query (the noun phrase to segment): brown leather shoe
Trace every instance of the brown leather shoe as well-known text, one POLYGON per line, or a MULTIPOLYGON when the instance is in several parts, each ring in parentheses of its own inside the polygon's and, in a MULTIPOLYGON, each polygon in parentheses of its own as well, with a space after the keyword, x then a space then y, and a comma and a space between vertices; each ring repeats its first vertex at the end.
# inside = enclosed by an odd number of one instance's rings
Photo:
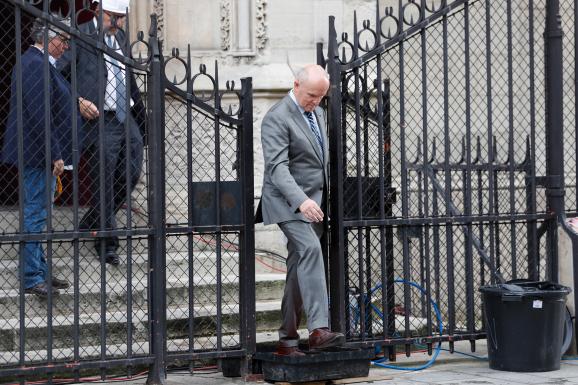
POLYGON ((294 357, 303 356, 307 355, 305 353, 301 351, 298 347, 292 346, 290 347, 278 346, 276 351, 275 353, 276 355, 294 357))
POLYGON ((298 341, 296 340, 287 341, 285 340, 280 340, 277 346, 276 355, 296 357, 299 356, 305 356, 305 354, 299 349, 297 345, 298 341))
POLYGON ((318 350, 343 345, 345 342, 345 336, 341 333, 336 332, 332 332, 327 328, 319 328, 312 331, 309 336, 309 350, 318 350))

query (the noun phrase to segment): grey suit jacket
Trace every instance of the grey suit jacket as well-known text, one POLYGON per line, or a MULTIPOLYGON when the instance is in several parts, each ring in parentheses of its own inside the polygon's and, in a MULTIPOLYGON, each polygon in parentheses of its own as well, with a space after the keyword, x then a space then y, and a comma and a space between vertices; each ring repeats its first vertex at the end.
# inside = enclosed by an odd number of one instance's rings
POLYGON ((260 207, 260 213, 265 224, 277 223, 294 220, 308 221, 299 211, 299 207, 307 198, 311 198, 321 206, 327 179, 328 153, 327 149, 328 145, 322 109, 318 107, 315 111, 315 115, 322 134, 325 154, 322 156, 314 135, 298 108, 289 95, 288 95, 270 109, 263 119, 261 130, 261 138, 265 163, 264 177, 260 207))

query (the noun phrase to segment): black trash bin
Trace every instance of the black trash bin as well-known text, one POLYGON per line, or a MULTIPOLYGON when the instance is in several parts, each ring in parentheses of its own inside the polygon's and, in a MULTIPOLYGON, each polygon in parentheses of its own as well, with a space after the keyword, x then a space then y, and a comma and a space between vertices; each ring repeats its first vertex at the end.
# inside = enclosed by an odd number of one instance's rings
POLYGON ((489 362, 490 369, 520 372, 533 372, 558 370, 560 365, 565 315, 565 304, 566 296, 571 292, 570 288, 550 282, 520 281, 512 281, 508 283, 481 287, 483 298, 486 326, 489 362))

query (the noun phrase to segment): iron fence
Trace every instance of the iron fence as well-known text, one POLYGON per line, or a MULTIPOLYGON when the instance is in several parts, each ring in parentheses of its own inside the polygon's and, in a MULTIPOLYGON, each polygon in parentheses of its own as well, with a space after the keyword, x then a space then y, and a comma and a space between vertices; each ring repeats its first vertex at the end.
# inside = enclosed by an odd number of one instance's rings
MULTIPOLYGON (((394 7, 377 8, 375 18, 358 23, 355 15, 352 33, 337 34, 331 17, 327 58, 319 53, 332 78, 328 107, 331 148, 331 204, 330 279, 333 327, 345 332, 351 345, 387 345, 394 360, 394 345, 404 345, 408 354, 414 344, 426 344, 431 354, 434 342, 459 339, 471 340, 473 350, 477 338, 485 338, 479 286, 511 279, 557 280, 556 221, 565 213, 559 206, 561 185, 556 179, 562 166, 560 156, 563 142, 569 159, 575 159, 574 119, 564 120, 568 139, 562 142, 562 113, 554 105, 562 100, 553 70, 561 70, 562 62, 545 50, 561 55, 561 47, 555 45, 560 27, 553 18, 547 23, 547 11, 556 16, 558 6, 542 1, 401 1, 394 7)), ((572 30, 574 2, 562 1, 563 26, 572 30)), ((575 165, 564 161, 569 182, 565 191, 572 196, 575 188, 575 165)), ((564 34, 567 63, 573 63, 574 43, 564 34)), ((565 98, 564 117, 575 112, 574 98, 565 98)), ((573 95, 575 90, 568 77, 564 93, 573 95)), ((565 206, 575 212, 573 196, 565 206)), ((566 75, 575 68, 565 68, 566 75)))
POLYGON ((203 66, 195 73, 188 57, 181 57, 176 49, 166 58, 157 36, 156 18, 152 16, 149 35, 130 36, 130 18, 114 18, 80 1, 0 1, 3 13, 1 49, 0 132, 4 152, 16 154, 14 164, 2 163, 0 190, 1 209, 0 260, 0 383, 11 378, 22 383, 36 375, 52 380, 65 374, 78 380, 97 370, 102 380, 124 368, 129 377, 148 364, 149 383, 163 383, 167 366, 188 363, 193 371, 198 360, 232 358, 244 361, 255 350, 252 110, 251 79, 242 79, 239 91, 231 81, 222 90, 216 63, 213 72, 203 66), (30 185, 25 184, 29 158, 42 157, 38 173, 46 177, 41 184, 41 207, 46 210, 46 225, 31 232, 27 225, 30 185), (25 283, 26 248, 37 240, 40 254, 46 257, 47 272, 42 280, 49 284, 46 295, 33 294, 25 283), (53 143, 66 141, 71 157, 61 178, 62 192, 56 196, 52 188, 53 143), (17 113, 16 146, 8 146, 10 115, 17 113), (30 77, 29 58, 37 54, 43 76, 30 77), (99 117, 90 119, 83 115, 83 100, 93 101, 99 117), (54 41, 69 49, 52 64, 48 54, 58 56, 50 45, 54 41), (31 128, 25 122, 38 108, 41 123, 31 128), (66 121, 69 132, 56 135, 55 119, 66 121), (30 33, 42 25, 42 39, 31 40, 30 33), (117 27, 116 46, 108 40, 110 30, 117 27), (69 287, 56 290, 56 279, 67 281, 69 287), (117 115, 123 100, 125 104, 126 119, 117 115), (58 85, 67 90, 62 97, 54 91, 58 85), (27 103, 37 92, 47 96, 27 103), (41 134, 27 138, 34 127, 41 134))

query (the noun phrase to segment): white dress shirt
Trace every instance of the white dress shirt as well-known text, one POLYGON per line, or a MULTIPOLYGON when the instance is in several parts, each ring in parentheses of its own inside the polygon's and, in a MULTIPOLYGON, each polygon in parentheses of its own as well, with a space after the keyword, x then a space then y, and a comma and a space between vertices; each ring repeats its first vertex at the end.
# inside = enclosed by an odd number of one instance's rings
MULTIPOLYGON (((118 61, 106 54, 104 56, 107 73, 107 79, 104 102, 104 109, 107 111, 116 111, 117 87, 117 78, 116 78, 113 66, 116 65, 121 68, 120 76, 126 79, 124 63, 118 61), (112 64, 114 60, 116 64, 112 64)), ((115 50, 118 54, 123 55, 123 53, 114 35, 106 35, 105 32, 104 37, 105 43, 111 48, 115 50), (109 36, 111 40, 109 44, 109 36)), ((94 17, 93 21, 98 31, 98 21, 94 17)), ((131 107, 135 104, 131 97, 130 102, 131 107)), ((126 80, 124 84, 128 87, 126 80)))

